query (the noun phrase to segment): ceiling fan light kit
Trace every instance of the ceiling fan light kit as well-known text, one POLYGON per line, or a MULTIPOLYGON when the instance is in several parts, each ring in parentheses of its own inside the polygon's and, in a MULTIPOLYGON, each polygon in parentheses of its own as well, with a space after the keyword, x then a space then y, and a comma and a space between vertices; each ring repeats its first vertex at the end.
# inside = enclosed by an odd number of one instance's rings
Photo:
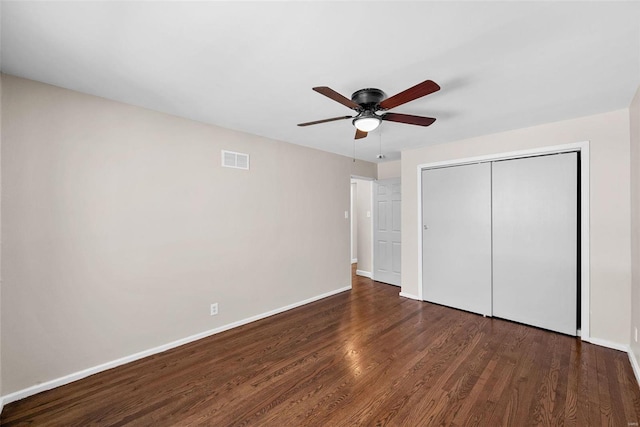
POLYGON ((371 111, 365 111, 357 116, 353 121, 353 125, 358 129, 364 132, 370 132, 376 129, 381 123, 381 119, 371 111))
POLYGON ((351 116, 344 116, 298 124, 298 126, 306 126, 340 120, 353 118, 352 122, 356 129, 355 139, 365 138, 368 133, 378 128, 382 121, 390 121, 421 126, 428 126, 435 122, 435 118, 394 113, 375 114, 379 111, 385 111, 395 107, 440 90, 440 86, 431 80, 427 80, 389 98, 382 90, 374 88, 361 89, 353 93, 351 99, 347 98, 330 88, 325 86, 312 88, 313 90, 333 100, 342 104, 358 113, 355 117, 351 116))

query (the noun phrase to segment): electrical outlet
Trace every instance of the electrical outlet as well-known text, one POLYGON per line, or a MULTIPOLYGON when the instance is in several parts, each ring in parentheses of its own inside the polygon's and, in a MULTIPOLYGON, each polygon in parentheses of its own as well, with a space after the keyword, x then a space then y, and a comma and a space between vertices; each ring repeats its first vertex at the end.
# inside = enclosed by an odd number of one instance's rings
POLYGON ((218 303, 212 303, 210 307, 210 315, 213 316, 218 314, 218 303))

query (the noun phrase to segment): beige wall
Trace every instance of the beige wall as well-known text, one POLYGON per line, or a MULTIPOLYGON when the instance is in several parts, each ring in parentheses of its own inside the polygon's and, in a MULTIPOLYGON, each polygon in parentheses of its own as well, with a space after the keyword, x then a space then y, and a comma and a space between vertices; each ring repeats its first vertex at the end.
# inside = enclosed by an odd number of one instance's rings
POLYGON ((383 179, 397 178, 401 177, 401 160, 397 160, 395 161, 391 161, 382 163, 378 163, 377 168, 378 179, 382 180, 383 179))
POLYGON ((403 151, 402 157, 402 292, 418 296, 418 223, 417 165, 425 163, 585 141, 590 141, 590 223, 591 337, 627 346, 629 340, 631 277, 630 254, 630 214, 629 113, 627 109, 618 111, 474 138, 412 150, 403 151))
POLYGON ((350 175, 375 175, 376 166, 341 156, 208 125, 14 77, 3 76, 2 205, 2 391, 6 394, 49 380, 345 287, 350 285, 348 209, 350 175), (250 153, 250 172, 220 167, 220 149, 250 153), (219 302, 219 316, 209 316, 209 304, 219 302))
POLYGON ((377 164, 369 162, 351 159, 351 175, 354 177, 373 178, 373 179, 377 178, 377 172, 378 168, 377 164))
POLYGON ((371 213, 371 201, 372 181, 357 179, 353 179, 357 187, 357 218, 358 258, 358 262, 357 269, 361 271, 368 272, 372 272, 372 261, 371 252, 372 248, 371 233, 371 216, 367 217, 367 212, 371 213))
POLYGON ((630 149, 631 161, 631 254, 632 280, 631 305, 631 321, 630 340, 632 352, 638 362, 640 362, 640 344, 635 341, 635 333, 634 328, 640 328, 640 87, 634 97, 629 110, 630 126, 630 137, 631 145, 630 149))

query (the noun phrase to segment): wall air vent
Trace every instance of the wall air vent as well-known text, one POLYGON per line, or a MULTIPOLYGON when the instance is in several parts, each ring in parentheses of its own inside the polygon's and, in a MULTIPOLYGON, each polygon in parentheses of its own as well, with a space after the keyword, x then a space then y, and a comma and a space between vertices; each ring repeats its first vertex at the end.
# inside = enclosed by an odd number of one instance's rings
POLYGON ((249 168, 249 155, 247 154, 235 152, 230 151, 222 150, 221 154, 222 162, 222 167, 227 167, 248 170, 249 168))

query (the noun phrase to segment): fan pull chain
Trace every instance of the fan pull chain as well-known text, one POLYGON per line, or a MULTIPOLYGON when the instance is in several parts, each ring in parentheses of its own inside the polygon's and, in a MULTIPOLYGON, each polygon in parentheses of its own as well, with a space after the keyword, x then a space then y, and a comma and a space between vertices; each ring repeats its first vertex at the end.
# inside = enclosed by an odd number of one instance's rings
POLYGON ((382 129, 379 129, 379 153, 376 157, 379 159, 384 159, 385 157, 382 153, 382 129))
POLYGON ((353 140, 353 161, 355 164, 356 160, 356 143, 354 138, 353 140))

